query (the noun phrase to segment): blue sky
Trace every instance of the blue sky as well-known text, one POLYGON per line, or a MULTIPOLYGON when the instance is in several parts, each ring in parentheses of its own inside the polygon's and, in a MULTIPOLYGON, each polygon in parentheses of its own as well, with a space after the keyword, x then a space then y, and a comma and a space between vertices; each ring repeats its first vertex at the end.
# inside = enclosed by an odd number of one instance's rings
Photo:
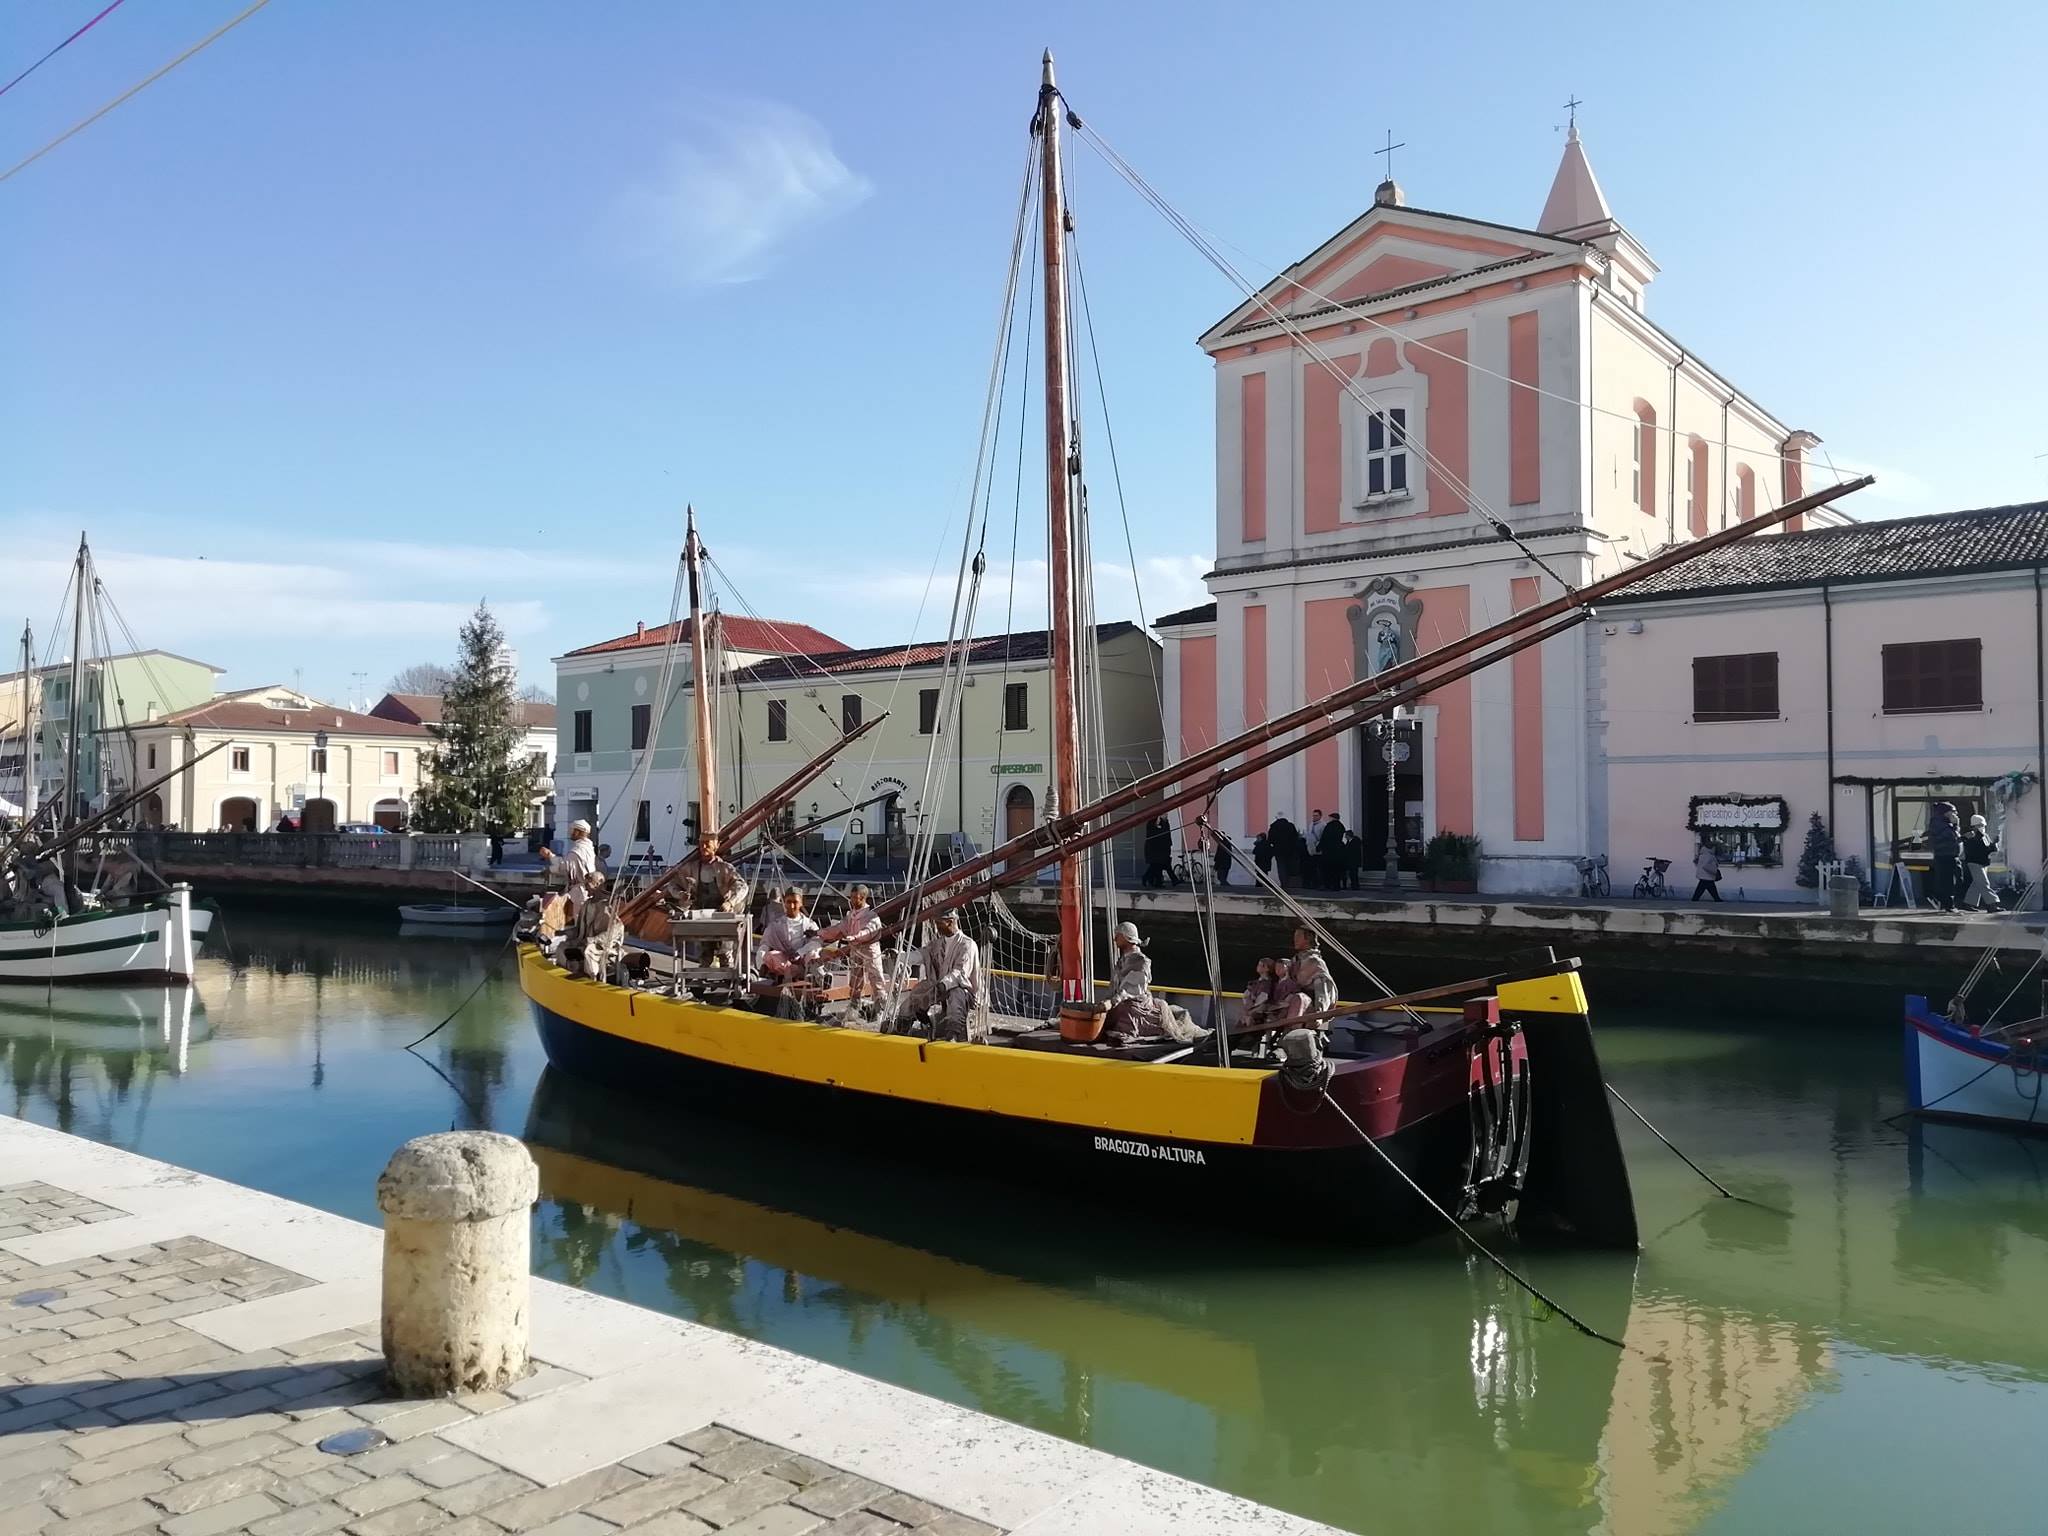
MULTIPOLYGON (((1637 8, 1588 21, 1510 6, 761 5, 276 0, 216 45, 0 188, 0 544, 21 618, 47 626, 74 531, 90 529, 116 599, 145 640, 227 666, 231 686, 292 678, 330 699, 452 650, 455 625, 480 596, 502 613, 530 680, 551 681, 550 654, 664 617, 685 500, 747 604, 867 644, 943 629, 1040 49, 1050 43, 1073 104, 1188 215, 1262 264, 1293 260, 1369 202, 1384 129, 1407 141, 1394 166, 1417 205, 1530 223, 1554 173, 1568 93, 1610 203, 1664 267, 1649 302, 1659 323, 1789 421, 1821 432, 1836 463, 1886 475, 1869 515, 1975 506, 2048 496, 2044 307, 2032 284, 2047 237, 2037 71, 2048 37, 2040 7, 1970 6, 1942 20, 1899 4, 1637 8), (946 574, 918 616, 941 536, 946 574)), ((1198 600, 1213 518, 1210 374, 1193 340, 1235 294, 1085 149, 1074 148, 1074 193, 1147 612, 1198 600)), ((0 156, 9 165, 233 15, 246 0, 132 0, 0 101, 0 156)), ((14 0, 0 12, 0 78, 11 76, 105 0, 14 0)), ((1091 450, 1105 616, 1134 611, 1100 427, 1091 450)), ((1012 511, 1006 475, 989 540, 1001 558, 982 629, 1001 627, 1012 511)), ((1016 611, 1034 619, 1032 501, 1026 490, 1016 611)))

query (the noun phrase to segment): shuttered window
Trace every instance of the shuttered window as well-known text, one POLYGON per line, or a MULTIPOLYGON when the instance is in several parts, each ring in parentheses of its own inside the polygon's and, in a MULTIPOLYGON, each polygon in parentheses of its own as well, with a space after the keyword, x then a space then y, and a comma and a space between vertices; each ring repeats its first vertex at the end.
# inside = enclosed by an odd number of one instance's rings
POLYGON ((644 749, 648 743, 651 720, 651 706, 647 704, 631 705, 630 721, 631 749, 637 751, 644 749))
POLYGON ((767 739, 772 742, 786 741, 788 737, 787 718, 787 701, 780 699, 770 699, 767 704, 767 739))
POLYGON ((1979 638, 1894 644, 1882 647, 1883 707, 1885 713, 1922 713, 1978 710, 1982 708, 1982 643, 1979 638))
POLYGON ((860 695, 847 694, 842 696, 842 733, 849 733, 859 728, 862 722, 862 700, 860 695))
POLYGON ((1717 722, 1774 719, 1779 715, 1779 655, 1774 652, 1695 657, 1693 664, 1693 719, 1702 722, 1717 722))
POLYGON ((935 735, 938 711, 939 689, 922 689, 919 693, 919 733, 923 735, 935 735))

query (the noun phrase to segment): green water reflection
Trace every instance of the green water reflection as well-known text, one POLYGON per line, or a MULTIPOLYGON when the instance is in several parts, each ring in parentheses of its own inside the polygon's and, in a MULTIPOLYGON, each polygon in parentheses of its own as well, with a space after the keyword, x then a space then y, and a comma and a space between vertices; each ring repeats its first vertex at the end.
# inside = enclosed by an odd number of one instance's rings
POLYGON ((2024 1475, 2048 1412, 2048 1144, 1953 1128, 1899 1129, 1895 1001, 1876 992, 1835 1021, 1601 1013, 1601 1043, 1615 1083, 1679 1143, 1772 1211, 1720 1200, 1645 1136, 1624 1125, 1647 1241, 1641 1257, 1523 1254, 1537 1281, 1634 1347, 1625 1355, 1581 1338, 1443 1241, 1379 1255, 1148 1227, 981 1180, 942 1144, 913 1166, 682 1117, 547 1073, 497 940, 400 939, 376 928, 232 915, 228 930, 242 963, 211 957, 194 993, 0 993, 0 1089, 10 1112, 371 1221, 374 1174, 397 1141, 426 1130, 481 1124, 525 1135, 543 1169, 534 1248, 541 1273, 783 1346, 1357 1530, 1570 1532, 2038 1531, 2047 1523, 2024 1475), (482 985, 475 1001, 414 1060, 399 1049, 482 985))

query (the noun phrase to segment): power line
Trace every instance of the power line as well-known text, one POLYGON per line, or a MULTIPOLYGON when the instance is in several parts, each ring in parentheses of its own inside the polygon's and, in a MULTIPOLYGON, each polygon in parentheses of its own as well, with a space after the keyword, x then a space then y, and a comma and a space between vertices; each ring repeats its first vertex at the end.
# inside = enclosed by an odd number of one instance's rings
POLYGON ((77 39, 125 1, 113 0, 89 20, 0 88, 0 97, 4 95, 77 39))
POLYGON ((0 174, 0 183, 6 182, 35 162, 108 114, 213 43, 268 4, 271 0, 255 0, 250 6, 148 76, 0 174))

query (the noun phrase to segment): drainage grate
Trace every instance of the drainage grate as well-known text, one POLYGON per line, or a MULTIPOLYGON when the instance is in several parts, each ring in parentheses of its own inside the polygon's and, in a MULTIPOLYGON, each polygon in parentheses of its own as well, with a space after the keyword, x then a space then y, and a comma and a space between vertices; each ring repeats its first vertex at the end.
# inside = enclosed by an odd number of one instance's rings
POLYGON ((380 1430, 370 1425, 337 1432, 317 1442, 317 1448, 324 1452, 341 1456, 350 1456, 373 1450, 392 1443, 390 1437, 380 1430))

